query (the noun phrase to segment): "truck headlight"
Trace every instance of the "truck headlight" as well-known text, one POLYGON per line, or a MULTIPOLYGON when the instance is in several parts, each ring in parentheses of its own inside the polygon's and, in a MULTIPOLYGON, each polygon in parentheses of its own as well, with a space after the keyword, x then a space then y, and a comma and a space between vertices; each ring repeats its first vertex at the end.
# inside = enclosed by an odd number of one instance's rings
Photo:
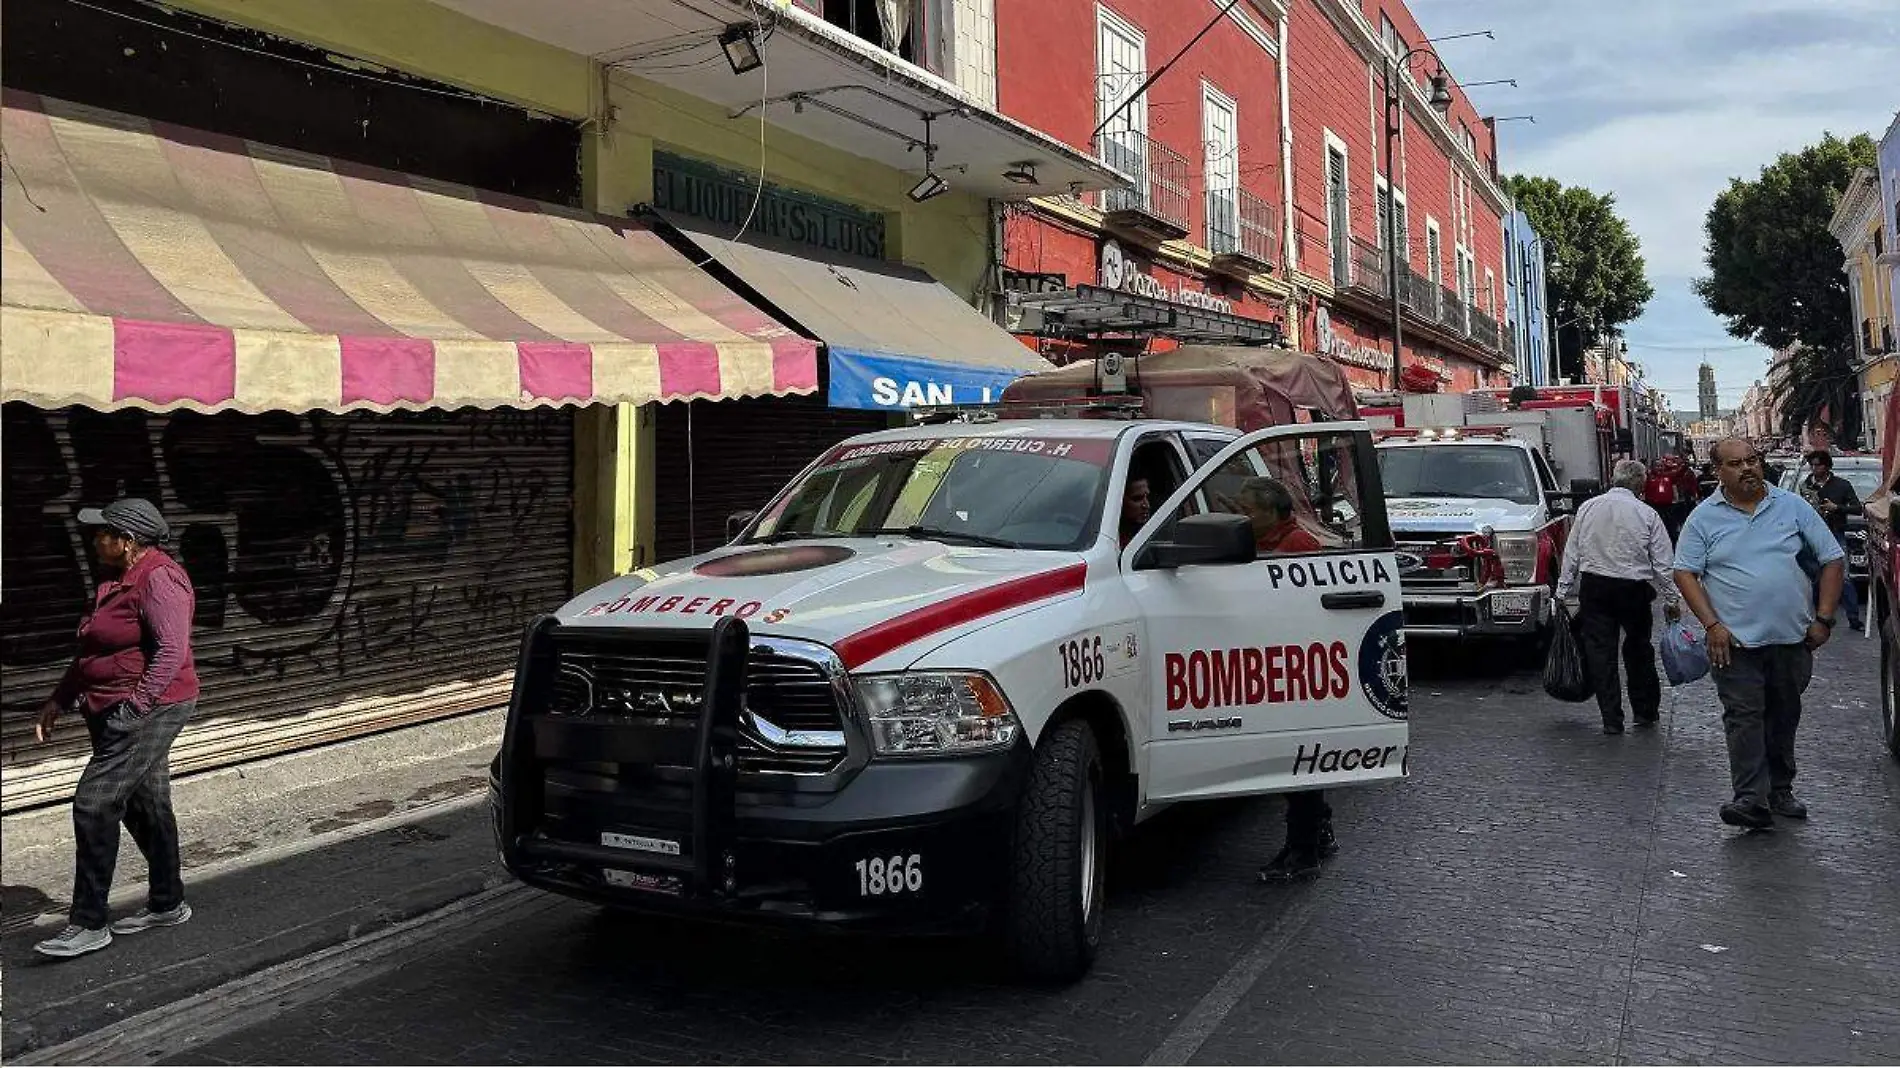
POLYGON ((1011 705, 993 680, 983 674, 971 672, 906 672, 893 674, 864 676, 855 680, 855 689, 872 737, 874 749, 880 755, 952 755, 1005 749, 1014 742, 1021 727, 1011 705))
POLYGON ((1506 585, 1524 585, 1532 583, 1536 576, 1539 548, 1537 534, 1528 532, 1500 532, 1495 535, 1493 544, 1503 568, 1506 585))

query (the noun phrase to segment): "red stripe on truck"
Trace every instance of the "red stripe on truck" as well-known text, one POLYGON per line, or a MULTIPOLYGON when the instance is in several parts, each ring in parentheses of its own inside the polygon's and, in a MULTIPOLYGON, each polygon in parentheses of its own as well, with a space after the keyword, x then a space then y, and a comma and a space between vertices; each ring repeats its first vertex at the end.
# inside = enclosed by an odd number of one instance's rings
POLYGON ((1076 564, 1061 569, 1015 579, 914 610, 846 637, 835 647, 846 668, 851 670, 925 637, 1040 600, 1080 591, 1085 585, 1087 564, 1076 564))

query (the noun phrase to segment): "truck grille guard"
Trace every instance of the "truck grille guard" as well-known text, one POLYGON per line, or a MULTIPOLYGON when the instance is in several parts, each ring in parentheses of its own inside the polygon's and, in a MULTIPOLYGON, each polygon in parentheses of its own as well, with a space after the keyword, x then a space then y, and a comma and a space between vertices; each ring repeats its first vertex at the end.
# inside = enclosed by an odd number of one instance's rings
POLYGON ((532 868, 549 863, 605 868, 633 868, 677 880, 681 897, 724 900, 737 893, 735 831, 748 660, 753 645, 745 622, 731 617, 719 619, 711 630, 696 728, 685 753, 671 752, 691 768, 690 835, 675 855, 657 852, 630 853, 604 845, 551 839, 534 833, 545 803, 547 757, 593 757, 598 760, 633 756, 647 759, 662 750, 678 750, 680 731, 661 737, 662 728, 623 723, 562 723, 562 732, 537 739, 537 727, 550 718, 538 712, 550 706, 558 670, 557 621, 550 615, 531 624, 523 644, 501 745, 497 829, 504 862, 510 869, 532 868))

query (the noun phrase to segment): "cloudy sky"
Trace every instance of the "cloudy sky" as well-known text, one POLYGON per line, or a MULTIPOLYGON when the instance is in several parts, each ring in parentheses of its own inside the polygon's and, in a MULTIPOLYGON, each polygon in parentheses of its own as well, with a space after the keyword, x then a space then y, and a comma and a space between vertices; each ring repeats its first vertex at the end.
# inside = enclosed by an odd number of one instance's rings
POLYGON ((1640 239, 1656 295, 1642 319, 1626 328, 1631 356, 1682 410, 1694 407, 1697 366, 1705 356, 1715 366, 1722 405, 1731 408, 1763 369, 1768 350, 1736 341, 1690 290, 1689 280, 1705 272, 1702 221, 1714 197, 1732 177, 1753 177, 1779 154, 1818 140, 1822 133, 1882 135, 1900 108, 1900 0, 1409 0, 1412 11, 1431 35, 1491 29, 1498 38, 1445 42, 1441 53, 1460 82, 1514 77, 1519 85, 1471 89, 1481 112, 1497 115, 1534 114, 1537 120, 1499 125, 1501 170, 1544 175, 1613 194, 1640 239))

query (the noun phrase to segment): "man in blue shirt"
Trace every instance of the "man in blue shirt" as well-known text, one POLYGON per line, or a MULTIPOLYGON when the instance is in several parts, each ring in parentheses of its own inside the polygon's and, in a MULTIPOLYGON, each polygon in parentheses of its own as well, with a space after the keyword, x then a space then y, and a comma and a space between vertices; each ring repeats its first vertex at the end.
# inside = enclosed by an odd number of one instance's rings
POLYGON ((1732 438, 1719 442, 1711 452, 1720 488, 1695 509, 1679 535, 1674 579, 1689 608, 1707 628, 1708 651, 1724 719, 1734 798, 1719 810, 1723 823, 1755 830, 1772 826, 1775 815, 1804 820, 1807 807, 1793 795, 1795 735, 1801 712, 1801 696, 1812 676, 1813 652, 1828 640, 1844 577, 1843 552, 1819 513, 1799 496, 1767 483, 1761 454, 1746 439, 1732 438), (1821 567, 1815 597, 1799 558, 1805 549, 1821 567))

